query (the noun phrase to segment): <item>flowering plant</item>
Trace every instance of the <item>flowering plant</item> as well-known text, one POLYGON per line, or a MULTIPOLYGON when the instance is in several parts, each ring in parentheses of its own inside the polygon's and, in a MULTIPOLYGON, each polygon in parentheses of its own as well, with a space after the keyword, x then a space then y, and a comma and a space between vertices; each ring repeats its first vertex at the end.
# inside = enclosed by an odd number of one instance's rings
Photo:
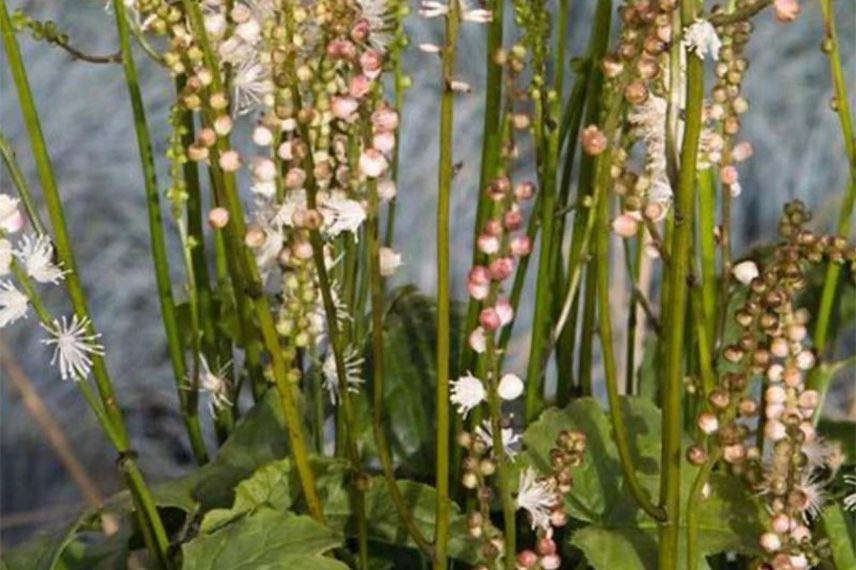
POLYGON ((472 567, 480 569, 745 568, 772 570, 856 566, 856 543, 847 531, 854 505, 852 442, 825 427, 821 415, 831 382, 854 359, 830 360, 833 308, 852 293, 856 250, 848 238, 856 189, 856 149, 831 0, 822 0, 823 36, 850 173, 834 234, 814 229, 805 203, 785 204, 776 241, 739 259, 731 250, 731 212, 742 192, 739 169, 754 150, 740 135, 754 18, 768 9, 784 24, 800 16, 798 0, 739 0, 708 9, 695 0, 626 0, 614 16, 611 0, 598 0, 586 54, 565 68, 571 11, 570 0, 420 1, 417 13, 443 40, 418 46, 424 57, 441 60, 436 229, 436 297, 389 283, 405 261, 396 246, 395 208, 410 190, 399 187, 407 93, 408 3, 398 0, 114 0, 108 6, 120 40, 117 54, 95 57, 74 48, 56 26, 10 10, 0 1, 4 51, 38 170, 40 196, 22 174, 5 136, 0 146, 16 194, 0 194, 0 328, 33 318, 41 323, 50 362, 81 393, 115 451, 127 490, 85 512, 57 539, 18 549, 8 555, 9 568, 269 568, 472 567), (142 171, 161 320, 186 439, 199 469, 181 479, 153 486, 143 474, 109 369, 110 343, 92 320, 60 194, 18 44, 24 31, 91 63, 115 65, 127 85, 142 171), (473 201, 473 246, 463 287, 452 287, 451 194, 463 190, 454 156, 456 100, 484 96, 480 178, 473 201), (166 156, 155 156, 136 60, 142 55, 173 81, 166 156), (473 85, 458 73, 463 26, 475 26, 487 49, 485 85, 473 85), (627 297, 624 361, 615 356, 614 296, 627 297), (45 289, 65 287, 72 312, 56 314, 43 297, 45 289), (529 341, 524 367, 514 370, 511 341, 529 341), (534 313, 528 331, 512 334, 524 305, 534 313), (178 236, 179 256, 167 248, 166 225, 178 236), (530 265, 536 283, 533 297, 522 294, 530 265), (168 183, 157 180, 160 163, 168 169, 168 183), (614 265, 625 267, 624 282, 616 282, 614 265), (209 421, 217 438, 205 438, 209 421))

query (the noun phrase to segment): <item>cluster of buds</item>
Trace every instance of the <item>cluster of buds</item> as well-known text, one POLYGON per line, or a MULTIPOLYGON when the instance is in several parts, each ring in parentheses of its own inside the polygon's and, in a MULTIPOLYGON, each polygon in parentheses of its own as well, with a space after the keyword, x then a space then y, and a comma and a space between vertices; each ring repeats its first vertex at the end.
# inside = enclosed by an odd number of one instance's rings
POLYGON ((556 438, 556 447, 550 450, 551 473, 546 478, 532 479, 531 473, 523 472, 517 499, 518 507, 525 509, 537 534, 535 548, 523 550, 517 554, 516 563, 519 570, 537 569, 552 570, 561 567, 561 558, 553 536, 554 530, 567 525, 567 516, 564 506, 564 498, 571 490, 573 482, 572 470, 582 464, 586 448, 586 434, 575 430, 562 430, 556 438))
POLYGON ((742 85, 749 65, 745 53, 753 28, 752 23, 746 20, 717 26, 716 32, 721 41, 714 68, 715 83, 711 91, 711 99, 706 102, 704 113, 705 127, 702 133, 699 155, 699 168, 717 168, 720 182, 728 188, 731 196, 736 197, 742 192, 736 165, 749 159, 753 153, 752 145, 746 141, 737 141, 741 126, 741 116, 749 110, 749 104, 742 91, 742 85))
POLYGON ((589 156, 596 156, 604 152, 610 144, 614 144, 610 165, 613 192, 622 198, 622 212, 613 221, 612 230, 623 238, 636 235, 644 221, 658 222, 664 218, 672 198, 672 191, 667 174, 666 165, 667 96, 669 85, 669 46, 672 40, 672 21, 675 3, 670 1, 656 3, 642 2, 627 2, 620 9, 622 27, 619 42, 615 49, 604 58, 602 66, 606 80, 605 91, 621 98, 621 106, 629 108, 627 129, 622 129, 621 137, 614 142, 607 139, 612 135, 593 125, 588 126, 581 135, 581 146, 589 156), (645 159, 641 169, 631 163, 633 148, 638 141, 643 145, 645 159))
MULTIPOLYGON (((822 440, 815 431, 813 419, 820 401, 818 392, 805 386, 806 375, 817 365, 816 356, 807 345, 809 312, 796 306, 800 292, 806 287, 805 265, 825 258, 838 263, 856 260, 856 251, 842 239, 816 236, 803 226, 811 217, 803 204, 797 201, 787 205, 780 226, 783 241, 775 248, 772 261, 762 269, 749 260, 734 267, 735 278, 748 288, 746 300, 733 316, 741 331, 736 341, 724 347, 722 357, 732 369, 721 376, 719 385, 708 396, 709 411, 700 413, 697 423, 701 432, 710 437, 709 444, 721 450, 723 459, 733 473, 741 475, 753 492, 761 493, 770 513, 769 528, 759 540, 767 556, 764 568, 776 570, 809 568, 816 563, 821 553, 818 544, 813 542, 809 524, 819 514, 823 499, 823 486, 844 461, 839 448, 822 440), (746 394, 749 381, 758 376, 765 380, 761 402, 746 394), (760 434, 750 440, 754 421, 760 434)), ((688 460, 698 465, 708 460, 709 449, 695 444, 688 451, 688 460)))

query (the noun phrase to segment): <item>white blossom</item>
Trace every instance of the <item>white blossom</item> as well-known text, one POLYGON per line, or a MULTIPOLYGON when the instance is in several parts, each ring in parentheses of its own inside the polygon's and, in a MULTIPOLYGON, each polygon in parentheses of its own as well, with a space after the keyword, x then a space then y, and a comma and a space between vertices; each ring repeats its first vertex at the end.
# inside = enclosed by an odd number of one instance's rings
POLYGON ((381 247, 379 250, 380 272, 383 277, 388 277, 394 274, 395 272, 403 263, 401 254, 388 247, 381 247))
POLYGON ((550 513, 557 504, 557 495, 548 480, 539 479, 538 474, 532 467, 527 467, 520 476, 516 501, 518 508, 526 510, 529 515, 533 529, 539 527, 546 531, 550 531, 550 513))
POLYGON ((704 60, 709 53, 713 60, 718 60, 718 56, 722 43, 716 32, 715 28, 709 21, 701 19, 696 19, 694 23, 687 27, 684 31, 684 37, 682 42, 688 52, 694 53, 697 57, 704 60))
POLYGON ((760 275, 757 265, 752 260, 749 260, 738 263, 733 267, 732 272, 735 278, 741 283, 748 286, 752 281, 760 275))
POLYGON ((212 415, 216 415, 216 411, 224 409, 232 405, 230 394, 229 369, 231 365, 231 360, 214 372, 211 368, 204 355, 199 354, 200 371, 199 372, 199 387, 204 391, 209 393, 211 397, 209 404, 209 410, 212 415))
POLYGON ((466 375, 462 376, 456 381, 450 381, 450 400, 457 408, 458 413, 465 419, 470 410, 476 407, 486 399, 486 392, 482 381, 468 372, 466 375))
POLYGON ((394 38, 392 31, 394 23, 393 19, 394 15, 391 11, 388 0, 358 0, 362 15, 369 24, 370 32, 368 40, 370 44, 373 48, 383 52, 387 51, 394 38))
POLYGON ((14 233, 20 230, 24 223, 24 219, 18 208, 19 200, 6 194, 0 194, 0 229, 9 233, 14 233))
POLYGON ((344 232, 350 232, 354 234, 355 238, 360 227, 366 219, 366 211, 362 204, 353 200, 331 196, 324 203, 321 208, 326 225, 325 230, 326 235, 330 237, 335 237, 344 232))
POLYGON ((58 265, 53 262, 54 252, 53 245, 47 235, 43 234, 37 237, 29 235, 24 235, 15 254, 21 261, 27 274, 36 281, 42 283, 57 283, 63 279, 65 273, 58 265))
POLYGON ((494 17, 490 10, 479 8, 472 8, 466 0, 460 0, 460 3, 462 15, 462 20, 465 21, 480 24, 490 23, 494 17))
POLYGON ((240 63, 234 70, 232 81, 237 112, 241 114, 245 114, 264 101, 265 97, 273 93, 274 87, 268 68, 257 60, 252 59, 240 63))
POLYGON ((811 518, 815 518, 819 516, 822 510, 826 498, 822 481, 812 475, 811 470, 805 470, 801 476, 799 483, 795 488, 802 494, 803 501, 799 509, 802 513, 804 519, 807 523, 811 518))
MULTIPOLYGON (((501 430, 501 435, 504 452, 507 458, 513 461, 516 457, 519 451, 519 446, 521 439, 521 434, 515 432, 512 427, 503 427, 501 430)), ((489 421, 485 420, 481 426, 477 426, 475 430, 475 434, 484 441, 488 448, 492 448, 494 444, 492 433, 492 427, 489 421)))
MULTIPOLYGON (((366 382, 362 377, 362 371, 364 359, 358 351, 353 347, 348 347, 343 355, 346 381, 349 393, 359 393, 361 386, 366 382)), ((338 375, 338 369, 333 351, 330 349, 322 367, 323 378, 323 387, 328 392, 332 404, 336 406, 340 397, 340 389, 338 375)))
POLYGON ((0 328, 3 328, 26 316, 27 307, 29 301, 26 295, 19 291, 10 281, 0 281, 0 328))
POLYGON ((11 243, 5 239, 0 239, 0 276, 6 275, 10 272, 10 268, 13 257, 13 249, 11 243))
POLYGON ((70 378, 77 380, 86 378, 91 370, 93 356, 104 356, 104 347, 96 341, 101 337, 100 333, 90 334, 87 330, 90 324, 89 317, 79 318, 75 313, 69 321, 64 315, 61 320, 55 319, 51 325, 47 326, 43 324, 42 326, 52 337, 42 340, 42 344, 54 347, 50 365, 59 365, 62 380, 66 380, 70 378))
POLYGON ((419 15, 424 18, 430 18, 445 17, 449 11, 449 7, 444 3, 433 0, 421 0, 419 8, 419 15))

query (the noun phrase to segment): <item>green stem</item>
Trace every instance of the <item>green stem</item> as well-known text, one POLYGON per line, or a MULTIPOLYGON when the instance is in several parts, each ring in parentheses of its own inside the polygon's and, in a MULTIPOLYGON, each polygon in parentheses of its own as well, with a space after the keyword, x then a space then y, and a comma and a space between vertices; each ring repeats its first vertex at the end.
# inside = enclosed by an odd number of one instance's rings
MULTIPOLYGON (((297 401, 294 383, 289 380, 288 369, 282 353, 268 300, 263 291, 258 267, 252 254, 242 242, 246 229, 242 208, 237 192, 234 173, 220 172, 223 182, 222 194, 218 197, 230 213, 226 230, 227 246, 231 253, 228 257, 237 257, 246 281, 247 293, 250 297, 264 344, 270 356, 273 375, 282 404, 292 452, 303 492, 311 516, 320 521, 324 521, 324 513, 315 483, 315 477, 310 465, 308 449, 297 401)), ((191 0, 183 0, 183 5, 188 15, 193 34, 202 47, 206 65, 212 72, 212 88, 216 91, 223 91, 218 62, 207 35, 200 6, 191 0)), ((220 153, 229 149, 228 139, 221 137, 212 152, 211 165, 217 164, 220 153)))
POLYGON ((717 309, 716 304, 717 298, 716 276, 717 272, 716 263, 716 238, 715 234, 716 218, 716 187, 714 174, 712 169, 707 169, 699 173, 699 249, 701 261, 701 292, 704 322, 706 329, 706 336, 711 342, 714 338, 717 309))
POLYGON ((450 485, 450 421, 449 376, 451 331, 450 320, 451 312, 450 301, 450 198, 453 173, 453 152, 454 110, 455 92, 451 89, 454 76, 461 7, 458 0, 450 0, 445 29, 446 42, 443 50, 442 77, 444 89, 442 94, 440 115, 440 144, 438 172, 437 249, 437 285, 436 420, 437 427, 436 462, 436 483, 437 487, 434 570, 446 569, 451 516, 450 485))
POLYGON ((372 376, 373 402, 372 427, 378 454, 385 480, 398 515, 405 529, 420 549, 429 557, 433 557, 433 547, 415 523, 412 512, 407 504, 395 478, 394 468, 389 446, 383 426, 384 398, 384 350, 383 327, 384 295, 383 278, 380 271, 379 222, 378 218, 379 206, 376 183, 370 183, 369 188, 369 215, 366 234, 370 258, 371 320, 372 318, 372 358, 373 372, 372 376))
MULTIPOLYGON (((820 0, 824 20, 825 34, 824 47, 829 59, 835 95, 835 104, 841 128, 849 169, 849 178, 847 188, 841 204, 837 229, 839 235, 846 238, 849 234, 856 195, 856 145, 846 83, 841 58, 832 0, 820 0)), ((814 341, 817 352, 822 355, 826 347, 832 312, 841 273, 841 264, 830 263, 827 269, 814 332, 814 341)), ((814 371, 809 378, 809 386, 815 387, 819 377, 814 371)))
MULTIPOLYGON (((678 562, 678 541, 680 510, 681 439, 684 341, 684 328, 687 306, 689 265, 693 234, 693 211, 697 158, 702 121, 704 67, 701 59, 694 54, 689 54, 687 64, 685 131, 680 158, 680 168, 674 203, 674 230, 671 237, 670 262, 667 274, 668 295, 664 299, 664 306, 668 309, 665 316, 664 343, 665 369, 663 382, 662 429, 662 452, 661 463, 663 471, 660 483, 660 502, 668 518, 660 527, 659 566, 661 570, 676 569, 678 562)), ((696 6, 694 0, 681 0, 681 19, 684 26, 694 22, 696 15, 696 6)))
POLYGON ((16 159, 14 151, 2 131, 0 131, 0 151, 11 179, 16 189, 34 229, 39 235, 43 235, 47 233, 45 226, 41 220, 36 206, 33 200, 25 178, 16 159))
POLYGON ((699 508, 703 501, 702 492, 710 477, 712 471, 721 454, 718 449, 711 453, 709 457, 697 474, 688 497, 686 509, 687 517, 687 560, 689 569, 697 569, 701 567, 701 554, 698 542, 699 508))
MULTIPOLYGON (((595 273, 597 282, 596 286, 599 318, 599 333, 602 348, 607 394, 613 430, 623 474, 629 490, 644 511, 656 520, 664 520, 665 512, 653 503, 637 478, 630 447, 629 435, 621 409, 621 400, 618 389, 618 377, 615 361, 610 310, 609 267, 609 242, 611 235, 609 224, 609 201, 605 197, 600 200, 597 212, 597 223, 595 253, 597 259, 594 267, 590 266, 589 271, 595 273)), ((609 170, 610 161, 606 152, 598 162, 599 170, 609 170)))
POLYGON ((132 109, 136 136, 144 181, 150 238, 150 242, 162 319, 177 392, 183 418, 194 456, 199 465, 206 463, 208 458, 199 420, 196 391, 188 389, 186 365, 171 287, 168 256, 164 234, 154 158, 136 67, 133 56, 123 1, 114 0, 113 5, 118 33, 124 74, 132 109))

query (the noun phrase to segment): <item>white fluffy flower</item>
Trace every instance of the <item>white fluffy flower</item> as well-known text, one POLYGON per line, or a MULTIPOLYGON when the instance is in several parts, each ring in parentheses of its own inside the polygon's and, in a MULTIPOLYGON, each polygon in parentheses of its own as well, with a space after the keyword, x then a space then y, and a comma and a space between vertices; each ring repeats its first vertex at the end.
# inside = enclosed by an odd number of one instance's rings
POLYGON ((713 25, 708 20, 698 19, 684 30, 684 37, 682 42, 688 52, 693 53, 703 61, 709 53, 712 59, 718 60, 718 55, 722 44, 713 25))
POLYGON ((245 114, 253 110, 253 108, 264 101, 265 97, 273 93, 274 87, 268 68, 257 60, 250 59, 242 62, 235 68, 232 79, 232 84, 234 92, 234 98, 237 104, 237 113, 245 114))
POLYGON ((451 388, 450 393, 450 400, 457 408, 458 413, 464 418, 468 415, 469 411, 477 406, 486 399, 486 392, 482 381, 470 373, 468 373, 455 381, 450 381, 451 388))
POLYGON ((741 283, 748 286, 752 281, 760 275, 757 265, 752 260, 748 260, 738 263, 733 267, 732 272, 735 278, 741 283))
POLYGON ((822 510, 826 496, 822 480, 815 478, 809 470, 805 470, 801 476, 800 481, 796 488, 802 496, 802 503, 798 505, 803 517, 806 522, 819 516, 822 510))
POLYGON ((508 401, 516 399, 523 393, 524 385, 520 377, 515 374, 507 373, 501 377, 498 389, 498 393, 501 398, 508 401))
POLYGON ((20 291, 9 281, 0 281, 0 329, 26 316, 28 301, 27 296, 20 291))
MULTIPOLYGON (((364 359, 358 351, 352 347, 348 347, 343 355, 345 368, 346 381, 349 393, 359 393, 360 387, 366 382, 362 377, 362 370, 364 359)), ((322 367, 322 372, 324 377, 323 384, 329 395, 332 404, 336 405, 339 400, 340 394, 337 363, 336 365, 334 353, 330 349, 322 367)))
POLYGON ((529 515, 533 529, 539 527, 547 532, 550 528, 550 513, 557 504, 557 494, 551 487, 548 481, 539 479, 538 474, 532 467, 527 467, 520 475, 517 497, 516 501, 518 508, 526 510, 529 515))
POLYGON ((5 239, 0 239, 0 277, 9 274, 11 264, 13 257, 13 249, 11 243, 5 239))
POLYGON ((326 223, 325 232, 328 237, 335 237, 344 232, 352 232, 356 238, 360 227, 366 219, 366 211, 362 204, 353 200, 331 196, 324 203, 322 207, 322 211, 326 223))
POLYGON ((24 223, 24 219, 18 208, 19 200, 6 194, 0 194, 0 229, 9 233, 14 233, 20 230, 24 223))
POLYGON ((386 0, 357 0, 362 13, 362 17, 368 21, 370 30, 369 41, 371 47, 380 51, 385 52, 394 39, 392 32, 394 24, 394 14, 390 7, 390 3, 386 0))
MULTIPOLYGON (((521 435, 514 431, 513 427, 502 427, 501 434, 503 449, 507 458, 513 461, 517 456, 519 449, 519 444, 521 440, 521 435)), ((475 434, 484 441, 488 448, 492 448, 494 444, 494 440, 492 434, 492 428, 489 421, 485 420, 481 426, 477 426, 475 430, 475 434)))
POLYGON ((386 247, 381 247, 379 250, 380 272, 382 276, 387 277, 393 275, 398 268, 402 265, 402 255, 390 248, 386 247))
POLYGON ((21 261, 27 274, 36 281, 42 283, 51 283, 55 284, 62 280, 65 272, 53 261, 54 251, 53 246, 48 236, 43 234, 35 238, 30 235, 24 235, 15 254, 21 261))
POLYGON ((42 344, 55 347, 50 365, 59 365, 62 379, 66 380, 72 378, 76 380, 86 378, 92 367, 92 356, 104 356, 104 347, 97 342, 101 333, 91 334, 87 331, 90 323, 89 317, 79 318, 75 313, 69 322, 64 315, 60 320, 55 319, 50 326, 41 325, 52 337, 42 340, 42 344))
POLYGON ((222 366, 215 372, 211 369, 204 355, 200 354, 199 357, 201 368, 199 372, 199 385, 202 390, 207 392, 211 395, 211 400, 209 404, 209 409, 212 415, 216 415, 216 411, 226 408, 232 405, 230 397, 230 386, 228 372, 231 365, 231 361, 222 366))

